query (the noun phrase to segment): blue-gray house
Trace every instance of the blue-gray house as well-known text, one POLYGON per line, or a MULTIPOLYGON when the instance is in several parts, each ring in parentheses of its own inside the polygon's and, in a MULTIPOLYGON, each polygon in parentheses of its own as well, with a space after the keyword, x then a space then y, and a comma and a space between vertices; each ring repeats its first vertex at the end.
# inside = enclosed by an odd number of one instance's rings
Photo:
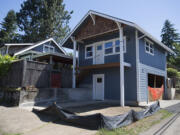
POLYGON ((33 60, 37 61, 46 62, 52 64, 57 63, 55 64, 62 63, 72 64, 72 57, 70 57, 62 47, 58 45, 54 39, 52 38, 47 39, 36 43, 7 43, 0 47, 0 54, 3 55, 9 54, 9 55, 18 57, 20 59, 33 60))
POLYGON ((166 90, 166 56, 168 52, 173 53, 173 51, 152 36, 136 24, 132 22, 124 20, 101 13, 94 11, 89 11, 82 19, 72 31, 68 36, 66 36, 62 43, 63 47, 74 49, 73 72, 73 88, 78 87, 88 87, 92 89, 93 100, 120 100, 121 105, 124 106, 124 104, 138 104, 143 102, 147 102, 154 99, 150 99, 152 95, 151 90, 156 93, 163 92, 166 90), (78 61, 76 61, 76 53, 78 50, 78 61))

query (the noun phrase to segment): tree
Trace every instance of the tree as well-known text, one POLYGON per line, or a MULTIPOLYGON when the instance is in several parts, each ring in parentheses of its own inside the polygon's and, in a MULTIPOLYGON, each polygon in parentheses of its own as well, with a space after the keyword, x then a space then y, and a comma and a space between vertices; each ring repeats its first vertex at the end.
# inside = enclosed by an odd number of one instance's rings
POLYGON ((10 10, 7 14, 7 16, 6 16, 1 24, 0 37, 0 44, 9 43, 15 42, 16 41, 16 37, 17 33, 16 34, 17 26, 16 17, 16 13, 12 10, 10 10))
POLYGON ((47 38, 52 37, 58 42, 60 42, 63 37, 68 33, 70 29, 68 25, 72 12, 73 11, 69 12, 65 9, 65 4, 63 4, 63 0, 27 0, 22 4, 21 5, 21 9, 17 14, 17 19, 20 30, 24 32, 24 37, 23 39, 27 42, 35 42, 46 39, 47 38))
POLYGON ((176 39, 177 39, 179 35, 176 31, 177 31, 174 27, 173 23, 172 25, 171 22, 169 20, 165 20, 164 26, 163 26, 161 34, 162 39, 162 43, 163 43, 170 48, 174 50, 173 44, 176 39))

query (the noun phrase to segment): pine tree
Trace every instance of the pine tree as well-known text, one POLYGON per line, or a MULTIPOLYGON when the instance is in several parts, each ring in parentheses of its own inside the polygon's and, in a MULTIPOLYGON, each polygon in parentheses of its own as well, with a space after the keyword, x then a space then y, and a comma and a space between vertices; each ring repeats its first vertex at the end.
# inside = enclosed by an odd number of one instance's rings
POLYGON ((63 0, 27 0, 21 5, 21 9, 17 15, 18 25, 20 29, 20 30, 24 32, 24 41, 27 42, 35 42, 46 39, 50 37, 52 37, 58 42, 60 42, 63 37, 68 33, 70 29, 68 25, 72 12, 73 11, 69 12, 65 9, 65 4, 63 4, 63 0))
POLYGON ((173 44, 176 39, 177 39, 179 35, 176 31, 177 31, 174 27, 173 23, 172 25, 171 22, 169 20, 165 20, 164 26, 163 26, 161 34, 162 39, 162 43, 163 43, 170 48, 174 50, 173 44))
POLYGON ((6 16, 1 24, 0 37, 0 43, 1 45, 5 43, 11 43, 16 41, 16 37, 17 33, 16 34, 17 26, 16 17, 16 13, 12 10, 10 10, 7 14, 7 16, 6 16))

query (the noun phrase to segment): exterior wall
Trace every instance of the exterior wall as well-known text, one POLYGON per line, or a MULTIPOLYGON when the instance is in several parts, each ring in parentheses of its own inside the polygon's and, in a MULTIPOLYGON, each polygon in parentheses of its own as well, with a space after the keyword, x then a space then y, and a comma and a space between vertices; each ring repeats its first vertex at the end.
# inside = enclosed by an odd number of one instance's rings
MULTIPOLYGON (((127 50, 125 54, 124 53, 124 58, 125 62, 127 62, 131 64, 131 67, 126 69, 125 67, 125 100, 128 101, 137 101, 137 97, 136 74, 136 55, 135 36, 135 30, 127 31, 125 29, 124 34, 127 38, 127 49, 126 47, 127 50)), ((92 86, 92 75, 95 74, 104 74, 105 76, 105 99, 110 99, 119 100, 120 94, 120 68, 118 67, 116 68, 105 68, 99 69, 92 71, 90 71, 89 75, 87 75, 81 83, 86 84, 91 84, 92 86)), ((80 45, 79 48, 79 56, 80 66, 92 65, 93 63, 93 59, 85 59, 85 45, 80 45)), ((104 61, 104 63, 119 62, 119 54, 115 54, 117 55, 113 55, 105 56, 104 61)), ((118 33, 117 33, 104 37, 99 38, 97 39, 101 41, 106 39, 107 40, 111 39, 116 38, 118 37, 118 33)), ((89 41, 89 44, 94 43, 93 42, 91 39, 91 43, 89 41)))
POLYGON ((15 55, 13 54, 19 51, 28 47, 30 46, 10 46, 8 50, 8 54, 11 55, 15 55))
MULTIPOLYGON (((145 52, 145 40, 143 39, 142 38, 139 42, 139 57, 140 61, 139 66, 139 89, 138 94, 139 98, 139 102, 148 102, 148 75, 149 73, 162 76, 166 78, 166 55, 164 50, 160 48, 157 44, 154 43, 154 55, 149 54, 145 52)), ((166 84, 164 81, 165 87, 165 93, 166 91, 166 84)))
MULTIPOLYGON (((149 72, 151 74, 153 74, 165 77, 166 79, 166 71, 155 68, 142 64, 140 64, 139 67, 139 75, 140 79, 139 84, 139 101, 142 102, 148 102, 148 76, 149 72)), ((164 83, 165 85, 167 84, 165 83, 164 83)), ((166 89, 166 86, 165 87, 166 89)))
POLYGON ((166 60, 166 58, 165 51, 158 46, 158 45, 154 43, 154 55, 149 54, 145 52, 145 40, 143 39, 141 39, 139 43, 139 51, 140 63, 156 68, 163 70, 165 70, 166 60))
POLYGON ((47 42, 47 43, 41 45, 32 49, 34 51, 43 52, 43 45, 53 46, 55 49, 55 53, 63 53, 52 41, 51 43, 47 42))
POLYGON ((9 90, 0 89, 0 99, 1 103, 5 103, 11 106, 29 106, 41 104, 42 105, 43 103, 58 102, 62 103, 66 102, 83 101, 87 101, 92 100, 92 94, 91 89, 78 88, 74 89, 70 88, 42 88, 36 89, 34 88, 30 90, 9 90))
MULTIPOLYGON (((119 35, 117 31, 116 33, 110 35, 104 36, 102 36, 98 38, 91 40, 87 40, 89 41, 84 42, 84 44, 78 44, 79 46, 79 64, 80 66, 84 66, 93 65, 93 58, 91 58, 85 59, 85 46, 92 44, 96 42, 104 41, 113 39, 118 38, 119 35)), ((107 63, 112 62, 113 59, 113 62, 119 62, 119 58, 118 55, 116 54, 117 56, 111 55, 107 56, 103 56, 105 57, 104 59, 104 63, 107 63)))

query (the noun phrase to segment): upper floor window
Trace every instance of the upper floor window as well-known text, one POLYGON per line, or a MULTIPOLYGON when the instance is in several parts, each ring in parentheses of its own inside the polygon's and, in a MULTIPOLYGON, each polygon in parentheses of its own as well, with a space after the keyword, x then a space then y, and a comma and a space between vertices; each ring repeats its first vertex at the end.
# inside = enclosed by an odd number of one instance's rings
POLYGON ((91 58, 93 55, 93 46, 87 46, 85 49, 85 57, 87 58, 91 58))
POLYGON ((105 54, 109 54, 113 53, 113 42, 109 42, 105 43, 105 54))
MULTIPOLYGON (((117 52, 115 53, 120 52, 120 41, 119 40, 115 40, 115 52, 117 52)), ((123 50, 125 54, 126 52, 126 37, 124 35, 123 40, 123 50)))
POLYGON ((45 45, 44 44, 43 52, 48 53, 54 53, 54 47, 53 46, 45 45))
POLYGON ((146 39, 145 42, 145 52, 150 54, 153 55, 154 55, 154 48, 153 43, 149 41, 146 39))

